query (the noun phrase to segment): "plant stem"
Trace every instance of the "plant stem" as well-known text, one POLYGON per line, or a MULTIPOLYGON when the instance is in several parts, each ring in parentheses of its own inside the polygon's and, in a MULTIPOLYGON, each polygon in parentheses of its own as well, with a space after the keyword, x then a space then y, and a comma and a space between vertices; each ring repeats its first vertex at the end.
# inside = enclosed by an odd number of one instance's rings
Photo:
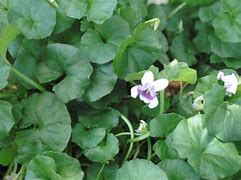
POLYGON ((178 6, 172 11, 170 13, 167 17, 167 19, 171 19, 174 15, 184 7, 188 4, 185 2, 184 2, 178 6))
MULTIPOLYGON (((115 135, 117 137, 127 135, 131 135, 131 133, 129 132, 121 132, 123 133, 119 133, 115 135)), ((138 133, 134 133, 134 135, 140 135, 138 133)))
POLYGON ((0 98, 6 98, 15 96, 15 94, 9 93, 0 93, 0 98))
POLYGON ((96 180, 99 180, 99 178, 104 168, 106 163, 104 163, 101 167, 96 178, 96 180))
MULTIPOLYGON (((130 122, 125 116, 121 114, 121 116, 120 116, 122 120, 126 123, 129 129, 131 138, 132 140, 134 137, 134 131, 132 126, 130 122)), ((128 161, 128 159, 133 147, 133 142, 131 142, 129 146, 129 148, 123 161, 123 164, 127 159, 128 161)))
POLYGON ((136 151, 133 157, 133 159, 137 158, 138 155, 140 151, 140 144, 138 142, 137 145, 136 151))
POLYGON ((21 180, 22 178, 22 174, 25 169, 25 168, 26 167, 22 166, 18 173, 13 179, 14 180, 21 180))
POLYGON ((148 147, 147 160, 151 160, 152 150, 151 140, 150 137, 148 137, 147 142, 148 147))
POLYGON ((4 57, 5 62, 10 68, 12 72, 13 72, 20 78, 31 85, 32 86, 41 91, 42 92, 47 91, 42 86, 31 79, 23 74, 21 72, 14 68, 12 64, 8 62, 9 61, 5 58, 4 57))
POLYGON ((161 91, 160 92, 160 110, 159 115, 163 114, 164 110, 165 102, 165 97, 164 90, 163 90, 161 91))
POLYGON ((140 141, 145 139, 149 137, 150 136, 150 132, 147 132, 147 133, 138 137, 129 139, 127 142, 127 143, 131 143, 140 141))

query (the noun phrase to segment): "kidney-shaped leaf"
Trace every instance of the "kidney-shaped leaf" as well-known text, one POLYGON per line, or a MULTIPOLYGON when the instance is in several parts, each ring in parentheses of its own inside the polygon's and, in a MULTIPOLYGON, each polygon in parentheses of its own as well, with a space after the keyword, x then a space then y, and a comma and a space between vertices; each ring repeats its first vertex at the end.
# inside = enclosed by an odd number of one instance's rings
POLYGON ((54 28, 56 21, 56 13, 53 7, 45 0, 19 0, 17 1, 13 0, 10 4, 10 10, 8 14, 8 18, 10 19, 10 22, 16 22, 20 30, 26 38, 31 39, 41 39, 49 36, 52 32, 54 28))
POLYGON ((159 167, 151 162, 143 159, 135 159, 124 163, 124 165, 118 170, 116 180, 148 180, 146 179, 155 180, 166 180, 168 179, 165 172, 159 167))
POLYGON ((200 114, 197 115, 186 120, 181 121, 176 128, 173 133, 173 147, 177 150, 179 157, 188 159, 188 162, 193 168, 202 178, 207 179, 217 179, 227 177, 232 175, 236 173, 240 168, 240 157, 234 144, 230 143, 223 143, 216 138, 209 135, 207 130, 204 126, 205 116, 200 114))
POLYGON ((57 152, 47 152, 39 154, 33 158, 27 166, 26 171, 25 180, 42 179, 47 179, 58 180, 62 179, 71 180, 82 180, 84 175, 84 174, 81 168, 78 160, 71 157, 66 154, 57 152))
POLYGON ((63 102, 67 102, 76 98, 81 97, 84 93, 89 84, 89 79, 92 72, 92 68, 89 62, 82 58, 80 53, 78 49, 73 46, 65 44, 52 44, 47 46, 47 59, 39 64, 37 68, 37 77, 40 82, 49 82, 58 78, 64 75, 66 75, 64 79, 54 86, 53 89, 56 94, 63 102))
POLYGON ((19 126, 21 128, 26 128, 18 132, 17 133, 15 140, 18 146, 18 158, 20 162, 25 162, 31 158, 39 152, 47 150, 63 151, 67 144, 70 138, 71 132, 71 120, 68 112, 66 107, 54 94, 47 92, 39 94, 34 94, 24 101, 23 118, 19 126))

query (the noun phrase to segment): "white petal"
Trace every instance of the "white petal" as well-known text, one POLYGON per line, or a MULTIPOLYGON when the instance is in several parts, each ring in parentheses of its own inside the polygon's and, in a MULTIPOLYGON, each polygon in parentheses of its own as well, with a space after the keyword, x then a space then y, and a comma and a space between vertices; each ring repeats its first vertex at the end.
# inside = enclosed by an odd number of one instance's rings
POLYGON ((169 82, 167 79, 161 79, 154 81, 152 85, 155 87, 155 92, 160 91, 164 89, 168 86, 169 82))
POLYGON ((138 95, 138 85, 131 88, 131 97, 136 98, 138 95))
POLYGON ((218 80, 222 80, 223 76, 224 78, 224 73, 221 71, 220 70, 217 76, 217 77, 218 80))
POLYGON ((144 85, 148 83, 152 83, 154 80, 154 76, 152 72, 150 71, 146 71, 148 72, 145 72, 141 80, 142 85, 144 85))
POLYGON ((155 108, 158 104, 159 103, 157 97, 153 99, 148 106, 148 107, 152 109, 153 108, 155 108))

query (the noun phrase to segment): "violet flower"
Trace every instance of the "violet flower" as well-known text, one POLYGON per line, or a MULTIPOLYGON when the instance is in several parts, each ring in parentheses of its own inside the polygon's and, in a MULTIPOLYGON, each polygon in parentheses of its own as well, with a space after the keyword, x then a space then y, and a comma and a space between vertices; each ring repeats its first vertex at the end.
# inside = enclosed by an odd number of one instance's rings
POLYGON ((237 87, 239 83, 237 78, 233 72, 231 75, 226 75, 226 77, 222 71, 219 71, 218 76, 217 74, 217 79, 220 80, 222 80, 224 82, 224 86, 226 90, 226 94, 230 96, 231 96, 231 95, 236 93, 237 87))
POLYGON ((145 101, 143 102, 147 103, 149 108, 155 108, 158 104, 157 92, 163 90, 168 86, 169 82, 167 79, 161 79, 154 81, 154 76, 152 72, 151 71, 147 71, 143 76, 141 80, 141 85, 138 85, 131 88, 131 95, 134 99, 135 98, 139 95, 140 100, 145 101))

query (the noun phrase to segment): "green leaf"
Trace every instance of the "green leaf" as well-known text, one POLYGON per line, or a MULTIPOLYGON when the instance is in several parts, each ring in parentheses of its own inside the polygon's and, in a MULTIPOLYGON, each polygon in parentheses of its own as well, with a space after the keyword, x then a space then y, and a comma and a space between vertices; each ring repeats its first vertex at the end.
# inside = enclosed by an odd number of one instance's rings
POLYGON ((85 14, 87 10, 87 6, 88 6, 87 0, 73 0, 69 1, 63 0, 58 0, 59 7, 65 12, 66 16, 71 17, 69 18, 74 18, 78 19, 82 18, 85 14))
POLYGON ((209 24, 205 23, 202 23, 198 21, 195 25, 195 30, 198 32, 196 37, 195 37, 193 41, 195 45, 199 52, 204 53, 210 53, 210 42, 208 40, 208 36, 209 36, 211 32, 212 34, 212 29, 210 28, 212 28, 209 24))
POLYGON ((19 125, 22 130, 18 131, 16 136, 15 141, 18 146, 18 158, 19 162, 24 163, 29 160, 38 153, 48 150, 63 151, 67 144, 70 138, 71 132, 71 121, 70 116, 65 105, 53 94, 48 92, 43 92, 45 93, 31 95, 28 99, 24 100, 23 118, 19 125))
POLYGON ((112 64, 105 64, 103 65, 98 66, 94 69, 93 73, 90 78, 90 84, 85 93, 85 99, 88 101, 93 102, 100 99, 101 98, 110 93, 113 89, 116 83, 117 79, 117 77, 114 72, 112 64))
POLYGON ((0 21, 0 32, 1 34, 2 30, 4 27, 5 26, 9 23, 8 20, 7 16, 9 8, 9 0, 1 0, 0 3, 0 18, 1 16, 0 21))
POLYGON ((41 39, 50 36, 54 28, 56 21, 56 13, 53 7, 45 0, 37 0, 39 1, 31 0, 20 0, 16 1, 11 1, 10 5, 10 9, 8 15, 10 22, 16 23, 19 29, 24 36, 29 39, 41 39))
POLYGON ((17 154, 17 148, 14 146, 11 146, 4 148, 0 150, 0 164, 4 166, 6 166, 10 165, 13 161, 15 157, 17 154))
MULTIPOLYGON (((116 174, 118 169, 118 165, 116 164, 108 164, 108 165, 106 164, 102 172, 99 177, 99 180, 116 180, 116 174)), ((101 169, 101 164, 97 164, 95 163, 88 167, 87 172, 87 174, 86 179, 89 180, 96 180, 97 177, 100 169, 101 169)))
POLYGON ((15 121, 12 114, 12 105, 6 101, 0 100, 0 140, 8 136, 10 131, 14 125, 15 123, 15 121))
POLYGON ((57 96, 65 103, 71 100, 81 97, 84 93, 89 84, 89 79, 92 72, 92 68, 89 62, 82 57, 78 49, 73 46, 65 44, 59 44, 55 43, 57 44, 52 44, 47 46, 47 58, 42 62, 38 65, 36 75, 40 82, 49 82, 55 80, 64 75, 66 77, 53 87, 53 89, 57 96))
POLYGON ((107 20, 101 25, 97 25, 95 26, 96 30, 90 29, 81 37, 80 48, 86 55, 87 58, 92 62, 99 64, 103 64, 113 60, 117 53, 120 46, 120 44, 130 33, 129 26, 127 22, 120 17, 118 16, 112 16, 111 18, 107 20))
POLYGON ((173 146, 177 151, 180 158, 187 158, 187 161, 200 176, 205 179, 217 179, 221 178, 228 177, 236 173, 240 168, 240 157, 233 143, 223 143, 216 138, 209 135, 207 130, 204 125, 205 117, 204 115, 199 114, 186 120, 181 121, 176 128, 173 133, 173 146))
POLYGON ((5 61, 0 55, 0 78, 1 76, 0 81, 0 89, 2 89, 6 87, 8 83, 8 79, 10 72, 10 67, 3 61, 5 61))
POLYGON ((165 172, 159 167, 154 164, 150 161, 149 161, 142 159, 135 159, 124 163, 124 165, 118 170, 116 180, 135 180, 133 179, 144 180, 150 179, 155 180, 166 180, 168 179, 165 172))
POLYGON ((100 144, 93 148, 85 150, 84 153, 85 156, 90 160, 96 162, 104 163, 114 158, 114 156, 118 154, 119 150, 119 145, 118 140, 113 134, 109 133, 107 136, 100 144))
MULTIPOLYGON (((41 54, 41 51, 36 51, 36 49, 41 49, 41 45, 40 45, 39 41, 35 40, 28 40, 24 39, 20 48, 18 51, 17 57, 14 63, 14 67, 18 70, 23 74, 31 79, 36 81, 36 79, 35 75, 37 63, 41 54)), ((20 84, 27 88, 30 88, 33 87, 21 79, 16 76, 15 77, 20 84)))
POLYGON ((201 5, 205 5, 210 4, 216 0, 180 0, 183 2, 187 3, 189 5, 197 6, 201 5))
POLYGON ((217 63, 224 63, 228 68, 237 69, 241 68, 241 58, 222 58, 214 54, 213 53, 210 57, 210 62, 214 64, 217 63))
POLYGON ((155 153, 159 158, 160 159, 162 160, 167 159, 173 159, 178 158, 178 156, 177 152, 173 147, 171 139, 172 138, 172 134, 171 134, 164 140, 159 140, 154 144, 153 149, 155 153))
POLYGON ((222 41, 237 43, 237 42, 241 42, 241 30, 240 32, 241 26, 241 22, 240 18, 241 14, 241 1, 237 0, 222 0, 221 2, 220 0, 221 7, 219 12, 215 17, 215 18, 212 23, 213 27, 214 27, 215 33, 222 41))
POLYGON ((160 73, 160 75, 162 78, 166 78, 170 81, 183 81, 191 84, 195 84, 197 80, 197 73, 195 69, 189 68, 187 64, 183 62, 179 62, 175 59, 167 65, 164 65, 164 71, 163 69, 160 73))
POLYGON ((155 20, 148 22, 138 25, 135 30, 133 35, 132 36, 125 39, 121 44, 119 51, 114 60, 114 69, 117 75, 122 78, 125 78, 125 76, 131 73, 139 72, 139 71, 147 69, 151 64, 157 60, 160 54, 161 47, 158 34, 157 31, 153 31, 152 25, 153 21, 157 21, 155 20))
POLYGON ((172 39, 170 50, 172 54, 172 57, 179 60, 180 61, 185 62, 190 66, 196 63, 197 61, 197 60, 195 56, 196 52, 194 48, 193 47, 192 43, 187 36, 183 33, 180 34, 174 37, 173 41, 172 39))
POLYGON ((194 98, 196 98, 203 95, 213 87, 213 85, 217 83, 217 81, 218 81, 216 76, 214 75, 207 75, 209 76, 205 76, 199 79, 197 84, 194 90, 194 95, 193 93, 194 98))
POLYGON ((240 50, 241 46, 241 43, 231 43, 225 42, 221 40, 216 36, 213 34, 211 35, 209 35, 208 40, 210 41, 211 45, 210 47, 212 52, 219 56, 219 57, 226 58, 232 57, 235 58, 241 58, 241 54, 240 50))
POLYGON ((185 161, 180 159, 176 159, 172 160, 167 159, 162 161, 161 161, 158 165, 165 171, 169 179, 188 179, 197 180, 201 179, 199 177, 190 165, 185 161))
POLYGON ((230 141, 240 141, 241 139, 241 134, 240 130, 239 125, 241 122, 240 116, 241 110, 241 100, 239 99, 238 99, 232 103, 226 102, 224 100, 225 95, 225 91, 224 87, 221 86, 216 84, 209 90, 204 96, 204 111, 206 115, 206 122, 208 130, 210 134, 214 135, 220 139, 225 142, 230 141))
POLYGON ((57 180, 61 179, 76 180, 82 180, 84 176, 84 174, 77 159, 75 159, 67 155, 67 154, 55 152, 44 152, 46 153, 39 154, 33 158, 27 166, 26 171, 25 179, 27 180, 40 179, 48 179, 57 180))
POLYGON ((72 142, 76 143, 78 145, 83 149, 87 149, 96 147, 103 139, 104 138, 106 134, 106 130, 105 129, 100 127, 96 127, 90 128, 83 125, 83 123, 78 123, 75 127, 72 132, 72 142))
POLYGON ((213 4, 208 6, 204 6, 200 7, 198 12, 198 16, 202 22, 207 22, 205 23, 213 21, 214 18, 215 20, 216 15, 219 13, 221 5, 220 7, 220 4, 218 0, 217 2, 213 3, 213 4))
POLYGON ((115 8, 117 4, 117 0, 91 0, 89 4, 88 10, 87 13, 87 19, 90 21, 92 21, 98 24, 102 24, 103 22, 111 17, 115 8))
POLYGON ((171 113, 167 114, 163 114, 156 117, 150 121, 150 136, 153 137, 165 137, 174 130, 177 125, 184 117, 178 114, 174 113, 171 113))

